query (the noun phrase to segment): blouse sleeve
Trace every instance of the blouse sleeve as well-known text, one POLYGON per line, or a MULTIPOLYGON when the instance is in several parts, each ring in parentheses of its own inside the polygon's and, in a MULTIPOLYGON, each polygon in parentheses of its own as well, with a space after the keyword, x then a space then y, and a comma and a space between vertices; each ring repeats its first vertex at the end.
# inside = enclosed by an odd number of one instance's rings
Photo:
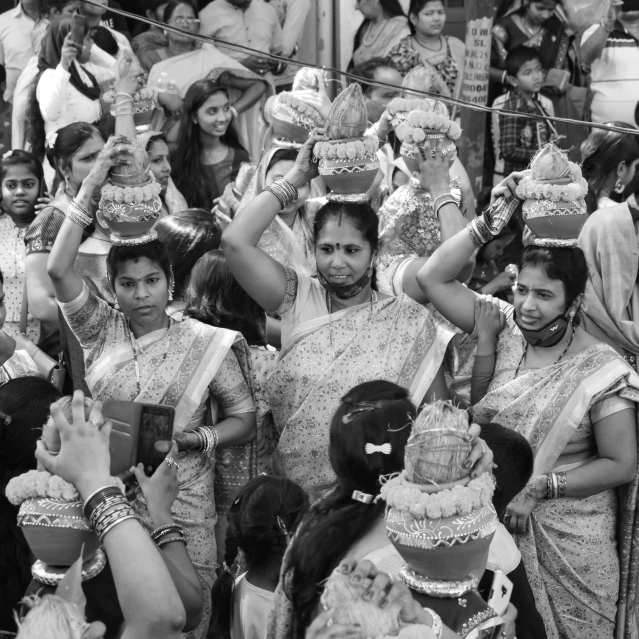
POLYGON ((231 416, 255 411, 251 393, 234 351, 229 350, 209 388, 211 395, 218 401, 223 418, 231 416))
POLYGON ((86 283, 83 282, 82 290, 79 296, 70 302, 57 302, 66 320, 83 349, 91 349, 102 342, 107 332, 107 328, 111 322, 118 323, 122 314, 112 308, 108 303, 91 292, 86 283))
POLYGON ((637 408, 635 402, 617 395, 613 395, 613 396, 605 398, 591 407, 590 414, 591 422, 594 424, 608 417, 624 410, 637 408))
POLYGON ((280 316, 291 310, 294 305, 297 298, 299 280, 297 272, 292 267, 285 266, 286 276, 287 277, 285 295, 279 307, 276 312, 280 316))
POLYGON ((27 230, 25 235, 26 251, 27 255, 37 253, 50 253, 65 217, 64 213, 55 207, 47 207, 40 212, 27 230))

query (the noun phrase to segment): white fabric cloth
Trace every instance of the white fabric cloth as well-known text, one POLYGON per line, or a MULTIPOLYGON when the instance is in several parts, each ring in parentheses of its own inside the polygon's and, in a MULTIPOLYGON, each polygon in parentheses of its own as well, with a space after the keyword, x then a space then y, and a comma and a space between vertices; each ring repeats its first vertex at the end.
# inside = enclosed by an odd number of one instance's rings
MULTIPOLYGON (((70 82, 71 74, 59 65, 54 69, 47 69, 42 73, 36 90, 36 94, 45 126, 45 133, 48 134, 74 122, 95 123, 101 118, 101 105, 99 100, 91 100, 76 89, 70 82)), ((90 81, 83 69, 82 65, 76 65, 79 69, 82 79, 90 86, 90 81)))
MULTIPOLYGON (((255 49, 262 52, 279 53, 283 48, 283 33, 275 9, 263 0, 252 0, 251 4, 244 11, 224 0, 213 0, 200 12, 201 28, 202 35, 211 36, 230 42, 255 49)), ((228 56, 240 61, 248 57, 247 53, 228 49, 224 51, 228 56)))
POLYGON ((33 48, 32 37, 36 22, 27 15, 20 4, 15 8, 0 14, 0 64, 4 65, 6 70, 6 89, 4 93, 4 100, 12 102, 13 93, 19 77, 34 52, 33 48))
POLYGON ((296 44, 300 44, 306 20, 311 7, 311 0, 270 0, 270 4, 276 11, 283 34, 283 43, 282 54, 287 57, 290 57, 296 44))
MULTIPOLYGON (((601 54, 591 65, 591 89, 593 93, 593 98, 591 106, 592 116, 592 121, 596 123, 604 123, 612 121, 619 121, 634 125, 638 125, 635 114, 639 99, 639 43, 629 34, 624 38, 614 37, 611 33, 601 54)), ((600 26, 597 24, 592 26, 583 33, 581 40, 581 47, 595 32, 600 26)))
POLYGON ((495 534, 489 548, 489 554, 486 568, 495 572, 499 570, 503 571, 506 575, 513 571, 519 564, 522 559, 521 554, 515 543, 513 538, 503 524, 498 523, 495 534))
POLYGON ((275 593, 255 586, 248 582, 245 573, 238 577, 235 583, 233 607, 233 616, 231 630, 231 639, 265 639, 268 619, 275 600, 275 593))
MULTIPOLYGON (((29 100, 33 85, 38 74, 38 54, 32 56, 19 78, 13 95, 12 128, 12 149, 19 149, 28 150, 26 138, 27 117, 29 100)), ((115 79, 115 59, 110 55, 94 44, 91 49, 90 60, 86 66, 100 83, 115 79)))

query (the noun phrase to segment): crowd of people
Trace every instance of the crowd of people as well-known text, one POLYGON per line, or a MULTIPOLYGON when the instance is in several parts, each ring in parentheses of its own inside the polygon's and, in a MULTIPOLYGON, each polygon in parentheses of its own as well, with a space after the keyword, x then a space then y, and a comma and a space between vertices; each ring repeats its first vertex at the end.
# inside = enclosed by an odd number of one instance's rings
POLYGON ((594 1, 577 10, 569 0, 504 0, 494 11, 486 131, 463 132, 453 98, 462 98, 465 43, 447 33, 444 0, 356 0, 363 20, 355 35, 349 73, 360 80, 341 83, 299 57, 311 0, 138 0, 22 0, 0 16, 0 55, 4 118, 0 172, 0 636, 70 638, 306 639, 425 638, 632 639, 638 631, 639 544, 638 411, 639 302, 638 103, 639 0, 594 1), (485 135, 484 189, 477 191, 457 151, 468 135, 485 135), (199 34, 241 45, 233 51, 194 37, 199 34), (126 19, 122 7, 152 22, 126 19), (277 79, 294 68, 289 85, 277 79))

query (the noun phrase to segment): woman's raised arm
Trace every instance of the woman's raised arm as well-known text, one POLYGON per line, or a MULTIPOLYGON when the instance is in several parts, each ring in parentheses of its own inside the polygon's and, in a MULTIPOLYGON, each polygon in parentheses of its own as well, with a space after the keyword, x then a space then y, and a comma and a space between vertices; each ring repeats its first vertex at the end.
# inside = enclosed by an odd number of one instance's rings
MULTIPOLYGON (((471 229, 463 229, 441 245, 417 273, 417 282, 435 308, 452 323, 467 333, 472 333, 475 325, 475 293, 456 280, 479 245, 471 238, 471 229)), ((481 229, 492 229, 483 242, 489 241, 503 228, 514 211, 520 204, 519 200, 513 200, 517 181, 521 174, 514 173, 495 188, 492 194, 493 202, 491 210, 476 220, 481 229), (498 208, 500 210, 498 220, 494 214, 498 208)))
POLYGON ((92 197, 96 190, 100 189, 107 177, 110 168, 117 163, 125 163, 129 160, 118 159, 119 155, 131 151, 128 147, 121 144, 123 138, 111 137, 101 152, 88 176, 84 180, 78 194, 69 207, 52 249, 47 266, 47 271, 52 281, 57 301, 64 303, 74 301, 82 292, 83 280, 74 270, 75 262, 82 239, 83 230, 93 221, 89 211, 92 197))
POLYGON ((275 312, 285 297, 287 279, 284 267, 256 246, 262 235, 283 207, 283 202, 272 192, 276 190, 281 197, 287 197, 286 188, 291 185, 296 189, 309 181, 313 176, 314 163, 312 157, 312 153, 315 143, 325 139, 322 134, 313 134, 307 141, 300 151, 294 166, 283 179, 290 184, 277 188, 278 179, 271 187, 273 191, 264 191, 258 195, 244 208, 237 215, 224 231, 222 237, 222 247, 233 275, 248 294, 267 312, 275 312))
POLYGON ((258 102, 262 96, 266 93, 268 86, 265 82, 234 77, 229 75, 227 82, 228 86, 242 91, 242 95, 238 99, 233 105, 237 110, 238 114, 248 110, 258 102))

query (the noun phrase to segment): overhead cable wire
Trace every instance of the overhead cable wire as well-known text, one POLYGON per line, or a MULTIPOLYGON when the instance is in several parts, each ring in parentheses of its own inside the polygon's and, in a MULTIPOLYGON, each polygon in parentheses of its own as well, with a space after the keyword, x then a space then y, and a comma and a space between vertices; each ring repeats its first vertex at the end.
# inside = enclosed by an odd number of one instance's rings
MULTIPOLYGON (((632 135, 639 135, 639 129, 622 127, 611 124, 602 124, 568 118, 525 113, 476 104, 452 97, 444 96, 430 92, 413 89, 406 89, 402 86, 369 79, 329 66, 323 66, 291 59, 280 55, 263 52, 247 46, 233 43, 209 36, 202 36, 156 20, 113 7, 109 7, 108 11, 158 28, 162 30, 189 37, 194 40, 204 43, 213 44, 219 47, 241 52, 293 66, 312 68, 325 72, 340 75, 352 81, 361 83, 373 87, 384 89, 393 89, 423 98, 432 98, 447 104, 491 114, 498 114, 533 120, 544 120, 576 126, 581 126, 632 135)), ((93 0, 82 0, 83 3, 102 8, 105 6, 93 0)))

